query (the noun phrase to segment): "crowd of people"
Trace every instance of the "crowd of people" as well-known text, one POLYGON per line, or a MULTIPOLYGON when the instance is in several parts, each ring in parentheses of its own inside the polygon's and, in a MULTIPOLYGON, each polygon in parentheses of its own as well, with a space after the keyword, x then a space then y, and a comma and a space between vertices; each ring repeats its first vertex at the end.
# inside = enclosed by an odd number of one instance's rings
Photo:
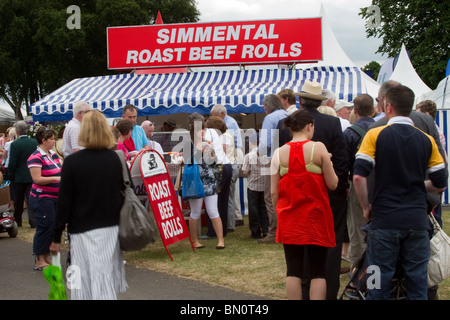
MULTIPOLYGON (((430 208, 427 194, 438 194, 445 190, 447 178, 446 168, 445 139, 435 122, 436 107, 432 101, 421 102, 413 112, 414 95, 410 89, 392 81, 383 83, 375 100, 367 94, 361 94, 351 102, 337 100, 333 92, 312 81, 306 81, 299 93, 288 89, 263 97, 265 114, 260 132, 254 129, 242 130, 223 105, 215 105, 207 117, 196 112, 188 116, 187 124, 190 135, 190 149, 184 152, 184 162, 197 160, 206 196, 199 199, 189 199, 190 210, 189 227, 194 248, 204 248, 203 239, 217 238, 216 249, 224 249, 226 235, 244 222, 235 202, 236 183, 240 173, 247 177, 247 199, 250 237, 263 244, 283 243, 286 261, 286 291, 289 299, 336 299, 339 291, 342 258, 348 259, 352 270, 367 250, 367 262, 381 266, 382 288, 371 290, 370 299, 385 299, 388 285, 399 258, 405 273, 407 295, 412 299, 426 299, 430 293, 426 284, 427 243, 428 229, 426 215, 430 208), (199 223, 203 203, 207 214, 207 233, 199 236, 199 223), (422 255, 420 262, 413 261, 402 252, 420 249, 422 255), (389 261, 384 260, 384 248, 396 253, 389 261), (389 237, 403 237, 399 243, 386 242, 389 237)), ((163 148, 152 137, 156 124, 148 120, 139 125, 137 121, 138 109, 132 105, 125 105, 121 119, 111 127, 101 112, 91 109, 87 103, 80 101, 73 105, 73 118, 65 127, 62 135, 44 126, 40 127, 34 138, 27 137, 27 123, 19 120, 1 139, 6 178, 12 181, 10 206, 18 225, 22 226, 23 203, 27 200, 30 227, 36 228, 33 244, 35 259, 34 270, 41 270, 51 263, 51 254, 60 251, 61 237, 65 227, 70 235, 71 261, 83 269, 82 288, 71 295, 73 299, 113 299, 127 287, 118 237, 119 212, 123 202, 121 164, 114 149, 122 149, 128 162, 142 149, 153 149, 163 154, 163 148)), ((172 132, 177 124, 169 118, 159 130, 172 132)), ((439 198, 431 207, 441 224, 439 198)))
MULTIPOLYGON (((446 167, 447 159, 440 130, 434 121, 437 106, 430 101, 421 102, 414 112, 414 92, 394 81, 385 82, 380 88, 378 96, 374 100, 369 94, 360 94, 351 103, 337 99, 331 90, 323 90, 319 83, 306 81, 300 93, 288 89, 264 96, 263 103, 266 114, 259 134, 248 134, 244 129, 242 137, 249 139, 249 150, 245 150, 240 170, 248 177, 248 202, 250 237, 264 244, 279 242, 284 246, 287 267, 286 288, 289 299, 336 299, 340 288, 341 263, 343 258, 351 263, 348 271, 352 272, 362 257, 367 257, 367 262, 381 267, 382 285, 380 289, 371 289, 368 297, 372 299, 389 299, 390 282, 398 260, 404 273, 407 299, 426 299, 435 295, 437 288, 428 288, 426 281, 426 267, 430 252, 423 249, 429 246, 430 226, 427 222, 427 214, 431 209, 440 223, 440 195, 446 188, 447 174, 446 167), (395 253, 392 261, 382 263, 377 257, 386 253, 380 249, 387 241, 377 233, 394 228, 398 233, 386 232, 393 237, 401 234, 403 240, 389 247, 395 253), (420 263, 403 254, 415 246, 423 251, 420 263), (390 145, 392 149, 382 148, 375 142, 378 138, 385 145, 390 145), (402 213, 393 219, 389 212, 402 213), (298 95, 300 108, 294 105, 298 95), (417 234, 428 236, 417 240, 417 234), (432 198, 438 199, 430 206, 432 198), (418 158, 409 162, 409 157, 418 158), (410 191, 412 196, 405 197, 410 191)), ((231 147, 224 134, 230 128, 212 113, 198 139, 209 142, 216 140, 208 131, 207 127, 216 128, 226 155, 231 147)), ((230 181, 229 162, 218 161, 223 164, 223 180, 230 181)), ((220 214, 226 235, 225 225, 232 215, 229 207, 228 215, 220 214)), ((217 201, 218 211, 225 210, 226 206, 217 201)), ((223 152, 213 144, 211 148, 218 154, 223 152)))

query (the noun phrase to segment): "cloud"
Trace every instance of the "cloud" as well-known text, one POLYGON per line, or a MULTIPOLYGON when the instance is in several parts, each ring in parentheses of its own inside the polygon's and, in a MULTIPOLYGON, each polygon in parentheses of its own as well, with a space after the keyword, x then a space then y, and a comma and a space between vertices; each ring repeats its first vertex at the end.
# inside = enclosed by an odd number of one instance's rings
MULTIPOLYGON (((197 0, 197 6, 201 14, 200 18, 200 22, 238 21, 254 20, 286 19, 319 17, 321 2, 314 0, 197 0)), ((322 2, 329 23, 338 41, 343 49, 352 61, 357 65, 361 67, 371 61, 375 60, 381 62, 386 59, 379 54, 375 54, 382 41, 376 38, 367 38, 365 31, 365 22, 359 14, 360 8, 370 6, 371 0, 323 0, 322 2)))

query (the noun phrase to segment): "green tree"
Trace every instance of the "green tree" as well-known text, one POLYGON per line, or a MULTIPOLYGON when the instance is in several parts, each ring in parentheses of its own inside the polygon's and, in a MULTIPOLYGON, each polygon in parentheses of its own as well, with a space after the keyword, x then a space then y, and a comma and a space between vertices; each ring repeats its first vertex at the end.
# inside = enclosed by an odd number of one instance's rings
POLYGON ((381 66, 378 62, 374 61, 371 61, 371 62, 364 66, 362 69, 363 72, 372 71, 372 75, 371 77, 375 80, 377 80, 379 72, 381 68, 381 66))
POLYGON ((417 72, 424 82, 431 88, 435 88, 439 82, 445 75, 446 64, 449 58, 450 31, 450 1, 420 0, 401 0, 397 1, 387 0, 372 0, 372 5, 376 7, 361 8, 360 15, 369 22, 366 26, 366 33, 368 37, 382 37, 383 41, 376 53, 386 53, 391 58, 399 54, 403 42, 411 54, 411 61, 417 72), (379 20, 381 25, 375 24, 379 20), (380 17, 375 16, 380 13, 380 17), (379 11, 374 9, 379 8, 379 11))
POLYGON ((149 25, 155 22, 159 9, 165 23, 176 23, 197 22, 200 14, 196 7, 195 0, 1 0, 0 5, 0 98, 7 102, 15 112, 17 119, 23 119, 20 110, 23 105, 28 106, 68 82, 75 78, 113 74, 113 70, 107 70, 106 29, 113 26, 140 25, 149 25), (79 29, 67 27, 67 21, 72 13, 66 9, 72 5, 78 6, 81 12, 80 19, 81 24, 79 29))

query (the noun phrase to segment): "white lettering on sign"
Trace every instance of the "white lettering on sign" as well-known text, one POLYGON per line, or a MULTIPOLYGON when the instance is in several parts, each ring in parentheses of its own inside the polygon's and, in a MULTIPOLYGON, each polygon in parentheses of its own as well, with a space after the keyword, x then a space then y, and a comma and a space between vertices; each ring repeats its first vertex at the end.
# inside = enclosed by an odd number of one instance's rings
POLYGON ((164 180, 159 182, 151 184, 148 185, 149 193, 150 191, 151 200, 154 201, 170 196, 171 194, 169 186, 169 182, 168 180, 164 180))
MULTIPOLYGON (((134 50, 128 50, 127 55, 126 64, 134 64, 159 63, 164 62, 168 63, 182 60, 184 53, 188 48, 188 60, 192 62, 229 60, 236 52, 239 46, 233 45, 201 46, 202 42, 238 41, 242 38, 245 40, 259 40, 278 39, 279 35, 275 33, 275 24, 262 24, 258 27, 253 24, 247 24, 243 25, 229 26, 175 28, 170 30, 165 28, 158 30, 156 42, 159 44, 172 44, 199 43, 199 46, 175 48, 157 49, 151 51, 147 48, 140 51, 134 50)), ((301 43, 296 42, 291 44, 287 51, 285 43, 273 44, 259 44, 255 46, 250 44, 242 45, 241 59, 245 59, 286 58, 286 57, 297 58, 302 54, 301 43)))
POLYGON ((166 200, 168 201, 165 201, 158 203, 158 208, 160 212, 161 219, 163 220, 169 218, 173 216, 173 210, 172 201, 170 200, 166 200))
POLYGON ((168 239, 183 233, 183 227, 180 218, 175 216, 173 204, 171 199, 165 199, 172 195, 170 190, 169 181, 168 179, 148 184, 148 188, 151 201, 157 201, 157 206, 161 220, 161 226, 163 233, 164 239, 168 239))
POLYGON ((228 41, 232 40, 236 41, 240 40, 242 35, 244 40, 278 39, 279 35, 275 33, 275 24, 261 24, 256 30, 256 25, 252 24, 252 25, 242 25, 231 26, 231 25, 200 27, 194 27, 184 28, 186 27, 174 28, 171 31, 165 28, 158 30, 156 42, 159 44, 176 43, 176 44, 198 42, 221 41, 228 41))
POLYGON ((122 69, 175 66, 180 67, 203 65, 237 65, 243 63, 255 64, 264 63, 288 63, 302 61, 317 61, 323 59, 322 50, 322 31, 320 18, 276 20, 258 21, 205 23, 146 26, 137 28, 117 27, 108 28, 108 69, 122 69))
POLYGON ((301 52, 301 47, 302 47, 301 43, 293 43, 290 47, 290 52, 285 52, 285 45, 282 43, 279 48, 276 48, 274 44, 270 44, 268 47, 266 44, 260 44, 256 46, 250 45, 243 45, 242 56, 243 59, 248 58, 262 58, 267 57, 271 58, 276 57, 288 57, 286 56, 296 57, 300 56, 301 52))
POLYGON ((160 49, 155 49, 152 54, 151 50, 145 49, 141 51, 133 50, 129 50, 127 56, 126 63, 128 64, 132 63, 137 64, 135 63, 162 62, 171 62, 174 58, 174 54, 176 54, 176 61, 181 61, 181 55, 183 51, 186 51, 186 48, 167 48, 162 51, 162 53, 160 49))
MULTIPOLYGON (((249 59, 256 58, 261 59, 266 58, 289 57, 295 58, 301 56, 301 43, 295 43, 291 44, 289 52, 285 50, 285 44, 281 43, 278 47, 274 44, 260 44, 255 47, 254 45, 243 45, 242 50, 242 59, 251 58, 249 59)), ((128 52, 126 64, 162 62, 171 62, 175 57, 177 61, 181 61, 182 54, 187 48, 167 48, 162 51, 159 49, 154 50, 152 54, 147 48, 139 52, 135 50, 129 50, 128 52)), ((193 62, 198 61, 223 60, 227 60, 236 53, 237 45, 233 45, 223 46, 218 46, 190 47, 188 59, 193 62)))
POLYGON ((171 238, 175 236, 183 233, 183 229, 180 218, 178 217, 165 221, 161 223, 162 228, 165 239, 171 238))

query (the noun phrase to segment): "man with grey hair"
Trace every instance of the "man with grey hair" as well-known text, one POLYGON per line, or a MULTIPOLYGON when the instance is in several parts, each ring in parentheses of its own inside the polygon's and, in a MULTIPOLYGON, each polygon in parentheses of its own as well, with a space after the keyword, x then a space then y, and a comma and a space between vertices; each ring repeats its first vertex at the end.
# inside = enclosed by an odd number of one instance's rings
POLYGON ((217 104, 212 107, 210 114, 213 116, 218 116, 222 118, 226 125, 230 133, 234 138, 235 146, 238 150, 242 148, 242 140, 240 128, 235 119, 228 115, 227 114, 227 110, 225 106, 218 104, 217 104))
POLYGON ((84 115, 90 108, 86 102, 82 101, 74 102, 73 109, 73 119, 69 122, 64 131, 62 149, 62 153, 65 158, 74 153, 82 149, 78 144, 78 138, 80 131, 81 123, 84 115))
POLYGON ((376 121, 380 120, 380 119, 384 118, 385 114, 384 111, 384 104, 385 96, 388 90, 395 86, 399 85, 400 83, 394 80, 389 80, 387 81, 382 83, 378 91, 378 95, 376 99, 375 99, 377 103, 378 115, 373 119, 376 121))
POLYGON ((333 91, 332 91, 328 89, 323 89, 322 92, 322 96, 326 97, 326 100, 322 100, 321 106, 328 106, 334 109, 335 109, 336 97, 333 91))
POLYGON ((278 123, 289 115, 283 107, 280 98, 274 94, 268 94, 263 99, 263 104, 266 115, 263 121, 260 136, 260 143, 258 149, 258 154, 266 158, 261 161, 266 172, 262 171, 264 178, 264 184, 265 186, 264 195, 266 207, 269 218, 269 223, 268 234, 262 239, 257 240, 261 243, 275 243, 275 239, 277 226, 277 215, 274 207, 273 206, 271 195, 271 188, 270 161, 272 156, 272 152, 278 147, 278 136, 279 138, 277 127, 278 123))
MULTIPOLYGON (((37 148, 37 140, 27 136, 28 127, 25 121, 18 121, 15 125, 17 137, 19 138, 10 144, 10 156, 8 170, 11 179, 14 185, 14 205, 15 209, 14 213, 14 217, 19 227, 22 227, 22 216, 24 209, 24 200, 26 199, 28 204, 28 199, 32 184, 32 180, 30 172, 27 165, 27 161, 29 157, 37 148)), ((34 214, 29 206, 28 209, 28 214, 30 226, 36 228, 34 214)))
POLYGON ((145 133, 147 138, 148 144, 149 145, 151 149, 153 149, 159 153, 163 156, 164 152, 161 145, 157 142, 153 140, 152 136, 155 129, 154 123, 148 120, 146 120, 141 123, 141 126, 145 133))

